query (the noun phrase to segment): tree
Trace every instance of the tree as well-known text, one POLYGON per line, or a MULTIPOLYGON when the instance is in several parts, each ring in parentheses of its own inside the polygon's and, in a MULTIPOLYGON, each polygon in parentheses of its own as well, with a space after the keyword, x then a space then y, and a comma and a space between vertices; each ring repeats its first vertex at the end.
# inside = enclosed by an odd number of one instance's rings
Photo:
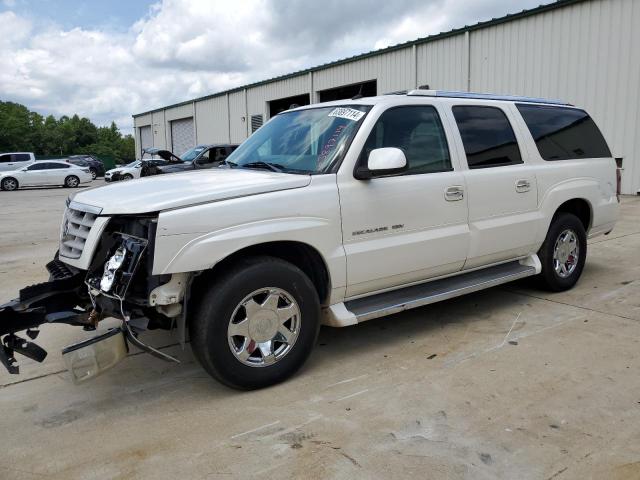
POLYGON ((80 117, 76 114, 70 116, 61 116, 58 120, 50 114, 45 118, 37 112, 33 112, 23 105, 17 103, 0 101, 0 152, 13 151, 33 151, 36 155, 45 156, 64 156, 74 154, 90 154, 115 160, 131 160, 135 158, 135 142, 131 135, 122 135, 114 121, 108 126, 98 127, 85 117, 80 117))

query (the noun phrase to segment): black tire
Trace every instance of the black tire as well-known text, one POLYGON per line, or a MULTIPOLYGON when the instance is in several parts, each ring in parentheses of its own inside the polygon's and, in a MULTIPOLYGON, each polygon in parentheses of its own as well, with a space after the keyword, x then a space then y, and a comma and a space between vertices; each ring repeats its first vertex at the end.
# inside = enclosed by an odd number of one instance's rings
POLYGON ((277 258, 265 256, 247 258, 240 261, 233 266, 224 274, 196 294, 194 316, 190 319, 189 330, 194 355, 208 373, 227 386, 238 389, 248 390, 261 388, 281 382, 295 373, 303 364, 310 354, 318 335, 320 323, 320 305, 316 289, 308 277, 296 266, 277 258), (273 364, 262 366, 252 366, 244 364, 232 351, 228 334, 228 330, 233 314, 246 297, 256 291, 268 287, 278 288, 291 295, 297 304, 300 314, 298 334, 289 351, 273 364))
POLYGON ((92 180, 95 180, 97 178, 98 174, 95 168, 90 168, 90 173, 92 177, 92 180))
POLYGON ((20 187, 19 186, 18 180, 12 177, 5 177, 2 181, 0 185, 1 189, 7 191, 11 191, 16 190, 20 187))
POLYGON ((560 212, 555 215, 550 226, 545 240, 538 253, 542 266, 542 273, 538 275, 539 283, 541 287, 550 291, 558 292, 570 289, 576 284, 583 270, 587 253, 587 240, 585 230, 583 225, 579 218, 570 213, 560 212), (554 251, 561 235, 568 231, 574 233, 577 240, 578 249, 577 260, 573 269, 571 272, 565 272, 565 277, 555 270, 556 264, 554 258, 554 251))
POLYGON ((64 186, 68 188, 75 188, 79 186, 80 182, 78 177, 74 175, 70 175, 66 177, 64 182, 64 186))
POLYGON ((123 176, 122 174, 121 180, 126 181, 134 179, 132 178, 134 177, 130 174, 124 174, 123 176))

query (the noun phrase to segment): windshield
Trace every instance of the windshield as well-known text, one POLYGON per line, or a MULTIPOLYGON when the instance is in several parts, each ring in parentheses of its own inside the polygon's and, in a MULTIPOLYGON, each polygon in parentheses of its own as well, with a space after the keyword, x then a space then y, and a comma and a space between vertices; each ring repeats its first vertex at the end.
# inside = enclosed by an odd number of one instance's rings
POLYGON ((201 146, 196 146, 185 152, 181 155, 180 156, 181 159, 186 162, 190 162, 194 160, 204 149, 205 151, 205 147, 201 146))
POLYGON ((339 107, 326 107, 280 113, 252 135, 229 156, 226 163, 233 167, 258 168, 266 167, 272 170, 290 173, 312 174, 325 172, 335 159, 341 155, 371 106, 362 105, 347 105, 339 107))
POLYGON ((132 168, 137 166, 140 162, 141 161, 137 160, 125 165, 125 167, 127 167, 132 168))

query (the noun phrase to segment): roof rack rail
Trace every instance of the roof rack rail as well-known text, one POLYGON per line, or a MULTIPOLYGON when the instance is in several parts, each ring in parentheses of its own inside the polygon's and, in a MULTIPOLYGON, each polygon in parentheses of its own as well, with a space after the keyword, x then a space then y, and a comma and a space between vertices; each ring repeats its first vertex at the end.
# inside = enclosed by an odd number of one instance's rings
POLYGON ((452 98, 478 99, 487 100, 516 101, 514 102, 535 103, 561 105, 572 105, 562 100, 510 95, 499 95, 487 93, 480 93, 456 91, 428 90, 422 89, 408 91, 407 95, 412 96, 426 96, 452 98))

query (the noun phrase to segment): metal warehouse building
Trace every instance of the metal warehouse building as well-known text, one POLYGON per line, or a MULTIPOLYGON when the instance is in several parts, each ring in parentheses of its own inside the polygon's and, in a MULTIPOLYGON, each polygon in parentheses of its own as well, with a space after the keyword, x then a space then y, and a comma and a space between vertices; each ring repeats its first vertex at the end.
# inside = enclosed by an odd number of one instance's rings
POLYGON ((351 97, 358 93, 368 96, 429 85, 433 89, 472 91, 554 98, 559 98, 587 109, 603 131, 615 156, 624 158, 623 193, 636 193, 640 188, 640 0, 561 0, 554 3, 323 65, 287 75, 134 115, 135 137, 138 157, 143 148, 154 146, 172 150, 179 154, 196 144, 223 142, 240 143, 268 119, 293 104, 302 105, 351 97))

